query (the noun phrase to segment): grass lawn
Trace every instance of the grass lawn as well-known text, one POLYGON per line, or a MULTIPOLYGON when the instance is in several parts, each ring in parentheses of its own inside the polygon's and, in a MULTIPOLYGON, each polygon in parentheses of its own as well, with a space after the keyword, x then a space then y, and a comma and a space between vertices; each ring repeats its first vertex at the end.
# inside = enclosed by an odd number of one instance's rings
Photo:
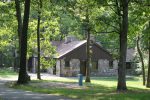
POLYGON ((9 78, 17 75, 17 73, 15 73, 12 69, 6 68, 4 69, 0 69, 0 78, 9 78))
POLYGON ((61 95, 72 98, 78 98, 84 100, 150 100, 150 89, 148 89, 143 86, 142 87, 142 82, 140 78, 135 78, 137 77, 132 78, 128 78, 127 81, 128 91, 124 93, 120 93, 116 92, 116 90, 117 78, 113 77, 94 77, 90 79, 93 81, 90 84, 84 83, 85 84, 81 87, 78 86, 77 88, 71 87, 65 87, 61 86, 63 82, 63 84, 77 84, 77 79, 73 78, 63 78, 48 80, 44 80, 38 81, 40 80, 34 80, 29 83, 30 84, 24 85, 12 85, 13 88, 21 89, 36 92, 52 94, 61 95), (54 86, 52 85, 50 84, 54 84, 54 86), (58 86, 55 84, 59 84, 58 86))

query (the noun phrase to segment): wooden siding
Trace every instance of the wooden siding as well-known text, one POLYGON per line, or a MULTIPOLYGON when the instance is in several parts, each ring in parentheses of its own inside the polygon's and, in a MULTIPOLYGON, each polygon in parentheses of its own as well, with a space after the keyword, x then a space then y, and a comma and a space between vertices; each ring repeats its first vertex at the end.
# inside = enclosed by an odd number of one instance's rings
MULTIPOLYGON (((60 58, 58 59, 62 59, 62 58, 67 61, 71 60, 72 59, 78 59, 82 61, 85 61, 87 57, 86 56, 86 44, 84 44, 80 46, 68 53, 60 58)), ((98 61, 99 59, 103 59, 112 60, 112 56, 108 53, 110 52, 108 52, 102 48, 97 44, 93 44, 92 49, 93 52, 92 57, 93 62, 94 61, 98 61)))

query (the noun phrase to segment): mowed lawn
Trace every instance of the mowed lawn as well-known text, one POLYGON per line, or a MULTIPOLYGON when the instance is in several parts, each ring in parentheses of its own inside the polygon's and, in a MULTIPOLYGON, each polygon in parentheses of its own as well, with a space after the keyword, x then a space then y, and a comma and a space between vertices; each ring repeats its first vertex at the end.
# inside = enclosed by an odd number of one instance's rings
POLYGON ((120 93, 116 91, 117 79, 118 78, 112 77, 92 77, 91 80, 91 84, 83 83, 83 86, 80 87, 76 84, 78 84, 78 82, 77 78, 61 78, 63 77, 49 80, 34 80, 29 83, 30 84, 24 85, 14 85, 11 87, 15 88, 20 89, 37 92, 52 94, 61 95, 72 98, 78 98, 84 100, 150 100, 150 89, 145 88, 145 86, 142 86, 142 82, 141 78, 135 77, 133 77, 127 78, 127 81, 128 91, 124 93, 120 93), (63 84, 74 84, 68 87, 61 85, 63 84), (70 87, 76 85, 78 87, 70 87), (51 85, 52 84, 54 85, 51 85), (59 85, 56 85, 57 84, 59 85))
POLYGON ((17 73, 12 71, 12 69, 8 68, 3 68, 5 69, 0 69, 0 78, 8 78, 13 77, 17 75, 17 73))
MULTIPOLYGON (((142 85, 142 82, 141 77, 128 77, 127 80, 128 91, 124 93, 120 93, 116 91, 117 82, 117 78, 115 77, 91 77, 91 83, 83 83, 83 86, 78 86, 78 78, 70 77, 72 78, 58 77, 54 77, 52 78, 48 78, 44 80, 32 80, 29 84, 23 85, 15 85, 14 82, 10 83, 9 86, 13 88, 26 90, 36 92, 52 94, 61 95, 72 98, 76 98, 84 100, 150 100, 150 89, 149 89, 142 85)), ((0 76, 2 79, 5 78, 17 77, 17 73, 11 72, 13 71, 6 69, 8 70, 0 70, 0 76)))

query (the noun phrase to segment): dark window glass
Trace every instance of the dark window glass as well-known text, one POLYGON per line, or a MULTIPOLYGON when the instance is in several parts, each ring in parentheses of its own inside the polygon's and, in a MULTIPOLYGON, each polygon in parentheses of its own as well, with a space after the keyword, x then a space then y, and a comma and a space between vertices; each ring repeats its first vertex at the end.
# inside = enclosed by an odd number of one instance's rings
POLYGON ((92 71, 97 71, 98 69, 98 61, 93 61, 92 64, 92 71))
POLYGON ((112 69, 113 69, 113 61, 109 61, 109 68, 112 69))
POLYGON ((70 67, 70 62, 69 61, 65 61, 65 67, 70 67))
POLYGON ((131 69, 131 62, 126 62, 126 69, 131 69))

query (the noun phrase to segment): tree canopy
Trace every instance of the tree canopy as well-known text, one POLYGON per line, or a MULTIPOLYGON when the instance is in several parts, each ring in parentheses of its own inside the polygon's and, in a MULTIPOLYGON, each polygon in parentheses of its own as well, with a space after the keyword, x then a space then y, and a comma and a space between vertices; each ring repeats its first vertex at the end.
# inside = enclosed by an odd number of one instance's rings
MULTIPOLYGON (((41 60, 39 64, 44 69, 50 66, 54 66, 54 59, 51 59, 56 52, 56 48, 52 46, 50 42, 55 40, 59 41, 63 40, 66 36, 71 35, 75 35, 79 40, 85 39, 90 40, 91 35, 95 37, 95 41, 98 42, 113 55, 113 58, 119 60, 118 77, 118 90, 126 90, 126 66, 125 62, 126 58, 126 50, 129 48, 134 48, 137 46, 136 43, 137 38, 140 37, 140 47, 142 51, 141 53, 145 52, 149 52, 150 22, 150 1, 148 0, 43 0, 41 4, 40 0, 23 0, 1 0, 0 3, 0 31, 0 66, 5 67, 9 67, 16 66, 16 57, 20 57, 18 63, 20 66, 20 70, 26 74, 26 58, 39 54, 41 60), (46 60, 45 57, 51 58, 46 60)), ((90 46, 90 41, 87 45, 87 55, 91 55, 90 54, 90 50, 88 50, 90 46)), ((89 56, 88 63, 90 67, 90 56, 89 56)), ((21 80, 17 82, 21 82, 21 80)))

